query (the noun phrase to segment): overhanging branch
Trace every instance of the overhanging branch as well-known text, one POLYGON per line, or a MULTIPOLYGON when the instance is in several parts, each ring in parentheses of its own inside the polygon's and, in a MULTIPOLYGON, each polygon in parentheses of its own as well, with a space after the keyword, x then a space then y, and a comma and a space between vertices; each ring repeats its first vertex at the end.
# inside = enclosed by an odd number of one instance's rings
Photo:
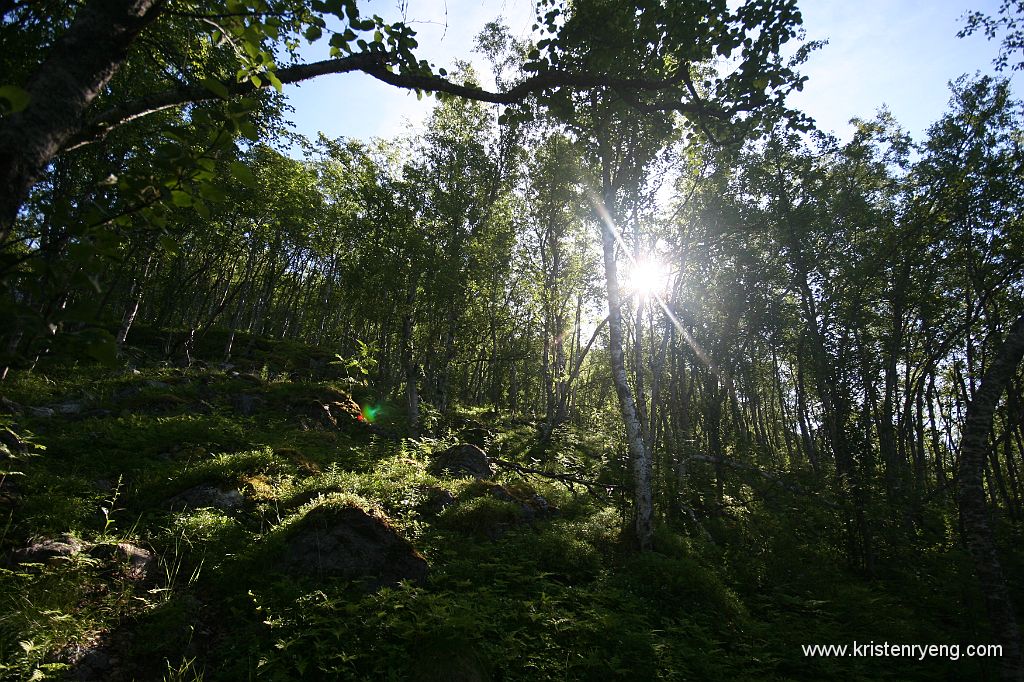
MULTIPOLYGON (((365 52, 344 57, 286 67, 274 71, 275 75, 282 84, 297 83, 325 75, 355 72, 362 72, 388 84, 405 89, 439 93, 490 103, 507 105, 519 103, 532 94, 564 87, 579 89, 606 87, 622 94, 631 105, 646 110, 652 106, 641 101, 638 95, 643 92, 663 91, 680 85, 682 79, 621 79, 589 73, 576 73, 554 70, 532 76, 505 91, 492 92, 476 86, 456 83, 435 74, 399 73, 388 70, 395 59, 388 53, 365 52)), ((102 139, 111 131, 124 124, 164 110, 191 103, 219 99, 215 92, 201 84, 176 88, 153 94, 123 105, 110 108, 90 119, 80 132, 63 147, 64 152, 102 139)), ((674 110, 685 114, 727 120, 730 113, 697 98, 663 101, 654 106, 659 110, 674 110)), ((243 96, 271 86, 267 81, 258 86, 246 81, 223 84, 229 97, 243 96)))

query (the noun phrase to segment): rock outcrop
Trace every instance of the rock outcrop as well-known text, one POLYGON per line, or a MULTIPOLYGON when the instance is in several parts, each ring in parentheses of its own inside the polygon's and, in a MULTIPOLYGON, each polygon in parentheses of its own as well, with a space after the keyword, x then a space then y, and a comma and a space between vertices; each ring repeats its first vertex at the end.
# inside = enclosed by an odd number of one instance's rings
POLYGON ((284 563, 289 573, 319 578, 328 577, 340 577, 360 582, 371 589, 394 585, 403 580, 421 583, 426 579, 428 570, 427 562, 410 543, 400 536, 384 516, 361 509, 354 505, 340 505, 324 504, 310 511, 289 533, 285 541, 284 563))
POLYGON ((476 445, 468 444, 460 444, 433 456, 432 460, 428 467, 428 471, 436 476, 446 474, 458 477, 471 476, 478 479, 488 478, 494 474, 489 458, 486 453, 476 445))
POLYGON ((244 505, 244 497, 237 489, 224 489, 208 484, 201 484, 188 489, 169 499, 169 506, 174 510, 183 510, 203 508, 215 508, 225 511, 236 510, 244 505))

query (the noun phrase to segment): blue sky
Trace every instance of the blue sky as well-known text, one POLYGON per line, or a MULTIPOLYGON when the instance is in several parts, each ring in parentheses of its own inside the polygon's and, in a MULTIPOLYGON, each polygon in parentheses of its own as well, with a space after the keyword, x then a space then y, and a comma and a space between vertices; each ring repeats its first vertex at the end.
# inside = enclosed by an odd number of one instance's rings
MULTIPOLYGON (((810 78, 804 90, 790 101, 816 119, 820 128, 846 138, 851 130, 847 121, 854 116, 869 118, 885 103, 904 127, 920 140, 928 126, 942 114, 949 98, 947 82, 965 73, 988 71, 999 46, 979 36, 957 39, 965 12, 977 8, 994 14, 999 0, 863 0, 853 3, 842 0, 803 0, 800 4, 808 39, 829 39, 829 44, 812 55, 802 72, 810 78)), ((428 97, 419 102, 414 95, 359 74, 345 74, 319 78, 301 85, 285 87, 294 112, 289 115, 297 131, 312 137, 321 130, 331 137, 391 137, 411 131, 425 119, 434 101, 428 97)), ((451 66, 456 58, 477 62, 481 71, 487 70, 472 51, 473 38, 486 22, 500 15, 516 36, 527 37, 533 21, 533 0, 407 0, 406 18, 417 31, 421 56, 441 67, 451 66)), ((401 12, 395 0, 375 0, 361 6, 365 14, 377 13, 389 19, 399 19, 401 12)), ((303 57, 312 60, 326 58, 326 49, 316 44, 306 49, 303 57)))

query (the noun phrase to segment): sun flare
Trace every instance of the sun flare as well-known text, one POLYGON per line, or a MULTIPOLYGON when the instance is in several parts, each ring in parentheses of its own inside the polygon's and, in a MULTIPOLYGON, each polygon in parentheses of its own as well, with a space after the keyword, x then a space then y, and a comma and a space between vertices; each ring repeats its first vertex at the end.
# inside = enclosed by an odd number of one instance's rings
POLYGON ((654 259, 644 259, 633 262, 629 270, 627 282, 628 289, 634 293, 644 295, 663 292, 668 286, 669 274, 667 266, 661 261, 654 259))

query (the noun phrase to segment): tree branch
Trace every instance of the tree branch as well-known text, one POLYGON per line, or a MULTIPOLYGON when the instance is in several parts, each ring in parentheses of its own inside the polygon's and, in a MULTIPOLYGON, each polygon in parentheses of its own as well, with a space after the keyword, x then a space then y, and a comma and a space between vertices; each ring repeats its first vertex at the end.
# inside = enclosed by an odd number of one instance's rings
MULTIPOLYGON (((82 130, 62 151, 68 151, 101 140, 112 130, 124 124, 167 109, 198 102, 219 99, 215 92, 204 85, 200 84, 177 88, 153 94, 123 105, 111 108, 92 118, 82 130)), ((362 71, 385 61, 385 55, 374 53, 360 53, 346 57, 292 66, 277 70, 275 74, 282 84, 297 83, 324 75, 362 71)), ((223 84, 230 97, 238 97, 250 94, 270 86, 269 81, 258 87, 249 81, 223 84)))
MULTIPOLYGON (((297 83, 324 75, 361 72, 388 84, 405 89, 439 93, 490 103, 508 105, 521 102, 532 94, 561 87, 580 88, 607 87, 625 95, 635 108, 647 108, 636 95, 641 92, 664 90, 678 85, 680 79, 620 79, 588 73, 573 73, 554 70, 533 76, 505 91, 492 92, 472 85, 458 84, 433 74, 399 73, 388 70, 395 60, 389 53, 365 52, 343 57, 277 69, 274 74, 282 84, 297 83)), ((201 101, 217 99, 218 95, 203 85, 192 85, 160 92, 105 111, 92 118, 78 135, 63 148, 67 151, 103 139, 110 131, 124 124, 163 110, 201 101)), ((659 110, 671 109, 682 113, 725 120, 730 116, 728 112, 697 99, 657 104, 659 110)), ((247 81, 224 84, 230 97, 242 96, 270 86, 267 82, 258 87, 247 81)))
POLYGON ((592 495, 604 501, 608 500, 607 496, 611 491, 622 487, 612 484, 603 484, 578 478, 568 474, 557 473, 523 466, 509 461, 492 457, 490 461, 505 469, 510 470, 524 476, 529 475, 534 475, 561 482, 575 493, 574 486, 581 485, 592 495))

